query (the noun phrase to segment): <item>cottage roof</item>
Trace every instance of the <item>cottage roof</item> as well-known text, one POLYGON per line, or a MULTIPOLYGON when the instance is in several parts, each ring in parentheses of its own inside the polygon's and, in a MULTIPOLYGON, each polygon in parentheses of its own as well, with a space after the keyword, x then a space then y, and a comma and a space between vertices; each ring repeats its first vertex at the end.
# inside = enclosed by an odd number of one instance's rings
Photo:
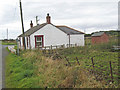
MULTIPOLYGON (((52 24, 50 25, 52 25, 59 29, 60 30, 67 34, 85 34, 83 32, 75 30, 75 29, 65 26, 56 26, 52 24)), ((31 28, 25 32, 25 33, 18 36, 19 37, 29 36, 30 35, 37 31, 46 25, 47 25, 47 23, 43 23, 43 24, 38 25, 31 28)))
POLYGON ((25 32, 23 32, 25 33, 20 35, 17 37, 22 37, 31 35, 32 34, 46 25, 48 23, 44 23, 39 25, 38 25, 31 28, 25 32))
POLYGON ((67 26, 55 26, 58 28, 62 31, 67 34, 85 34, 83 32, 76 30, 67 26))
POLYGON ((100 36, 104 34, 104 32, 97 32, 92 35, 93 36, 100 36))

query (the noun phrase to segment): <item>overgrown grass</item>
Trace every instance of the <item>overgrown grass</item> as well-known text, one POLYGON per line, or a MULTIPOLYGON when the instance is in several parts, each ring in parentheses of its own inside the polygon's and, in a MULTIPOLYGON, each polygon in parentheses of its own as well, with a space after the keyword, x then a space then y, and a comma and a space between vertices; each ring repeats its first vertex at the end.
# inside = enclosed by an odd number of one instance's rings
MULTIPOLYGON (((81 51, 80 48, 70 48, 68 49, 59 51, 59 55, 61 55, 58 57, 64 58, 66 56, 72 65, 75 65, 73 64, 77 63, 76 58, 77 57, 79 61, 80 62, 82 61, 84 63, 79 63, 82 64, 80 65, 84 68, 88 70, 93 70, 92 63, 92 59, 91 61, 92 57, 94 61, 94 66, 96 73, 100 74, 96 76, 101 78, 97 78, 99 79, 97 80, 102 79, 106 80, 109 85, 111 79, 110 68, 109 61, 113 62, 112 63, 112 68, 113 72, 114 82, 115 87, 117 86, 118 82, 118 76, 119 78, 118 69, 118 52, 110 52, 108 49, 108 51, 103 49, 103 51, 91 49, 92 50, 88 50, 84 49, 87 51, 84 51, 82 47, 81 51), (62 52, 62 56, 61 54, 62 52), (71 52, 72 51, 74 52, 71 52), (104 76, 101 76, 102 75, 104 76)), ((54 55, 53 58, 57 57, 58 56, 54 55)))
POLYGON ((114 51, 112 47, 114 46, 112 45, 118 45, 118 41, 117 39, 113 39, 108 43, 93 45, 87 45, 84 47, 79 47, 71 48, 60 50, 60 48, 57 52, 59 53, 57 55, 51 56, 55 59, 59 57, 64 59, 65 55, 73 66, 76 62, 77 64, 76 58, 76 56, 81 63, 81 61, 83 62, 81 66, 86 69, 90 71, 93 71, 92 62, 91 58, 92 59, 93 57, 94 65, 94 70, 95 68, 94 72, 96 73, 94 73, 96 77, 96 80, 105 80, 110 87, 111 87, 111 79, 110 66, 109 61, 113 62, 112 63, 113 79, 114 82, 112 87, 118 87, 118 79, 119 75, 118 68, 118 52, 120 51, 114 51))
POLYGON ((17 56, 11 53, 9 55, 7 58, 6 63, 6 87, 9 88, 57 88, 100 88, 117 87, 118 67, 117 62, 118 64, 118 52, 114 52, 111 50, 112 46, 113 45, 117 45, 117 42, 113 40, 114 41, 107 44, 95 45, 88 45, 84 47, 79 47, 69 48, 61 50, 59 48, 56 52, 58 53, 47 54, 43 54, 42 51, 38 50, 31 50, 21 51, 20 56, 17 56), (112 61, 113 74, 114 78, 114 83, 109 83, 110 76, 109 61, 112 61), (91 59, 93 57, 95 65, 95 74, 92 74, 90 70, 93 70, 91 59), (71 66, 69 66, 67 60, 66 62, 65 56, 67 57, 71 64, 71 66), (80 64, 79 66, 77 62, 75 59, 77 56, 80 64), (57 57, 61 57, 60 59, 57 57))
MULTIPOLYGON (((44 57, 41 53, 40 51, 24 51, 20 54, 22 54, 22 58, 21 56, 17 56, 13 54, 10 53, 8 57, 7 56, 6 67, 6 87, 9 88, 46 88, 44 87, 51 88, 64 88, 68 87, 75 88, 85 88, 108 87, 107 85, 104 85, 105 81, 103 79, 101 82, 97 81, 96 81, 94 76, 89 74, 89 72, 80 65, 74 64, 74 66, 70 67, 71 66, 66 66, 67 62, 63 60, 55 60, 55 61, 50 58, 44 57), (102 81, 104 83, 101 83, 102 81)), ((82 61, 79 63, 83 63, 82 61)))

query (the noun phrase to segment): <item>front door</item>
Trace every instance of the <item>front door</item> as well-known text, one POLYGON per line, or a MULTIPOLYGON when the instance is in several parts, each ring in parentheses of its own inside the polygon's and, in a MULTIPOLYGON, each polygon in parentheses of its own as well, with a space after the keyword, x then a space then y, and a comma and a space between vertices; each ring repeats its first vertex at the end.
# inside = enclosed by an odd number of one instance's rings
POLYGON ((36 35, 35 38, 35 48, 42 47, 44 47, 43 36, 44 35, 36 35))

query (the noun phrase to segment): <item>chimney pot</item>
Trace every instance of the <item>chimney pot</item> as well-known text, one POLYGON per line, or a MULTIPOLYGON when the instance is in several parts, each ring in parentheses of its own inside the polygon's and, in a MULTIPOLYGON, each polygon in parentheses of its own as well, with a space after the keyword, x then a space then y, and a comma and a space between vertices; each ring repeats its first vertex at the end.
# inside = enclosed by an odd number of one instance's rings
POLYGON ((31 21, 30 26, 32 29, 33 25, 32 20, 31 21))
POLYGON ((46 21, 49 25, 51 22, 51 16, 50 18, 49 13, 47 13, 46 20, 46 21))

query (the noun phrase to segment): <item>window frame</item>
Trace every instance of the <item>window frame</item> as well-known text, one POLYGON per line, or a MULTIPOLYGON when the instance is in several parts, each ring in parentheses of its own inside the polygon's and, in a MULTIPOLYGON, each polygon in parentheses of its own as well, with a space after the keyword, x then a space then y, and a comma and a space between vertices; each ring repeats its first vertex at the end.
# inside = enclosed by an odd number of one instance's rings
POLYGON ((44 41, 43 37, 45 36, 42 35, 35 35, 35 48, 37 48, 37 42, 42 42, 42 47, 44 47, 44 41), (41 37, 43 39, 41 41, 37 41, 37 37, 41 37))

